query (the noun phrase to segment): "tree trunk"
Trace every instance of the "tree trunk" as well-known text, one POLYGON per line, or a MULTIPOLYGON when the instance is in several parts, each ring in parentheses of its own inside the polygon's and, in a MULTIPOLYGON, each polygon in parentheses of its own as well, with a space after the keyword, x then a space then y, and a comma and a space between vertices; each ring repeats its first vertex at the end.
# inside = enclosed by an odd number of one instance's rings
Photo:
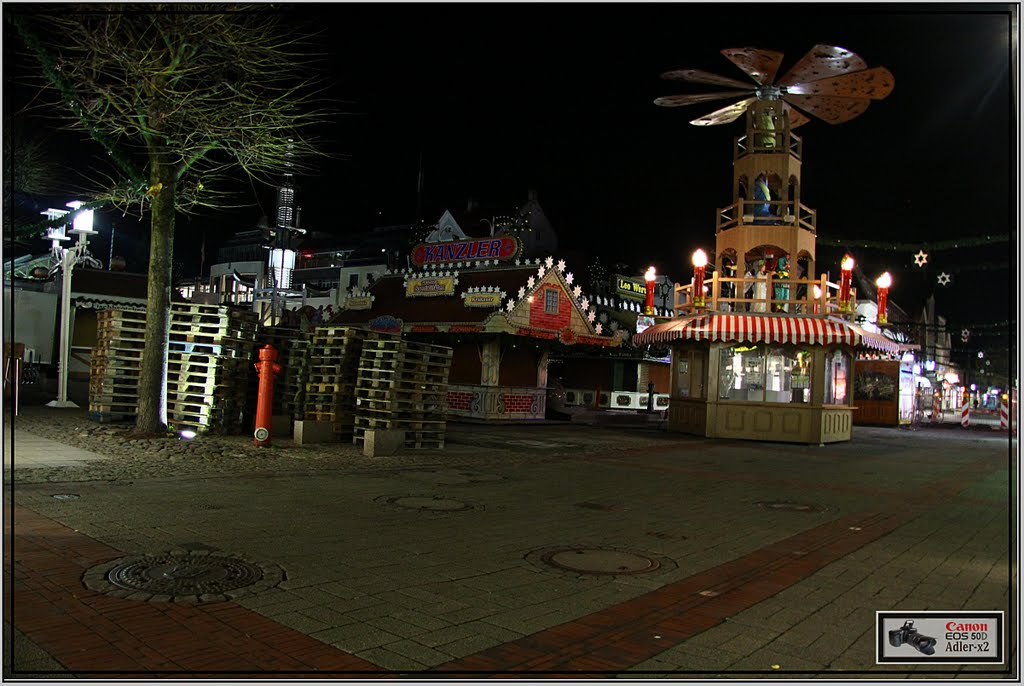
POLYGON ((161 153, 155 152, 150 155, 152 205, 146 324, 139 392, 138 414, 134 434, 139 435, 153 435, 165 433, 167 424, 167 373, 169 326, 172 280, 173 243, 175 216, 175 168, 161 153))

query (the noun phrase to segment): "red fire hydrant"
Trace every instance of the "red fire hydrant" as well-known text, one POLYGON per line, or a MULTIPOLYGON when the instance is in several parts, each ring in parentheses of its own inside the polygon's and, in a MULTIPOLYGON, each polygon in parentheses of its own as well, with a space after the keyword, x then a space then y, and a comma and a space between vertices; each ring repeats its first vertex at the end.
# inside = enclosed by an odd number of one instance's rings
POLYGON ((273 403, 274 376, 282 371, 282 365, 275 363, 279 353, 272 345, 268 344, 258 351, 260 362, 254 365, 260 377, 258 393, 254 439, 254 447, 270 446, 273 403))

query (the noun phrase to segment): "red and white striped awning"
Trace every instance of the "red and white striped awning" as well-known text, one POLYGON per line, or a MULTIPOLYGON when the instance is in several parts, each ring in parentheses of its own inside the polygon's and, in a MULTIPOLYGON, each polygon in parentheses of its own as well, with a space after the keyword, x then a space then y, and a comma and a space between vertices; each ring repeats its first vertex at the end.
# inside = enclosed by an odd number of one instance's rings
POLYGON ((785 315, 748 315, 728 313, 715 313, 678 318, 655 325, 634 336, 632 340, 634 345, 681 340, 735 342, 751 342, 786 343, 820 345, 841 344, 870 347, 887 352, 897 353, 905 347, 879 334, 873 333, 839 319, 785 315))

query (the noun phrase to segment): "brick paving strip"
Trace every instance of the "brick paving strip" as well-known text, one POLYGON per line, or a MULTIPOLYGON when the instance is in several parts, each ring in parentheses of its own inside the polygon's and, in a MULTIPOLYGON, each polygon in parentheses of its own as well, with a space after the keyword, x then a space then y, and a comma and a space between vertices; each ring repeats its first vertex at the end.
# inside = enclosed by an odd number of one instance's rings
POLYGON ((843 517, 782 540, 731 561, 611 607, 522 638, 436 667, 433 671, 446 675, 539 672, 538 676, 597 677, 625 671, 763 601, 860 548, 879 539, 971 486, 976 480, 1006 465, 987 457, 964 465, 948 476, 912 491, 902 492, 892 508, 843 517))
MULTIPOLYGON (((176 677, 221 676, 263 678, 276 674, 289 678, 393 676, 381 668, 230 602, 198 604, 132 602, 89 591, 80 582, 85 569, 125 554, 21 506, 14 509, 17 560, 11 556, 11 508, 6 505, 4 584, 14 601, 5 605, 5 618, 73 673, 102 672, 108 679, 164 672, 176 677)), ((835 561, 884 536, 965 489, 985 475, 1006 466, 1002 461, 987 458, 968 463, 941 479, 903 494, 890 508, 844 517, 782 540, 744 556, 614 606, 416 674, 438 677, 475 674, 562 675, 578 678, 622 672, 772 596, 835 561)))
POLYGON ((12 557, 11 506, 5 506, 5 591, 13 601, 4 605, 5 618, 74 674, 102 673, 106 678, 128 678, 162 672, 170 677, 198 678, 202 677, 267 678, 267 671, 289 678, 322 678, 328 674, 348 673, 364 677, 387 676, 381 668, 231 602, 205 603, 197 605, 170 602, 154 603, 121 599, 86 590, 80 578, 92 566, 121 557, 125 554, 21 506, 13 509, 16 559, 12 557), (9 566, 13 558, 13 578, 9 566))

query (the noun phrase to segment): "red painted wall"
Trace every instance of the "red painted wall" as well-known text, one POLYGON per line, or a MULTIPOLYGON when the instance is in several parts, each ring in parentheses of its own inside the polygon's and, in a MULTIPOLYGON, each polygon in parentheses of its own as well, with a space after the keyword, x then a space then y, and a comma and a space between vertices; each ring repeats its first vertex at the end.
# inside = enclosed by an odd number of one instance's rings
POLYGON ((570 325, 573 305, 565 293, 560 287, 553 285, 547 285, 537 290, 534 295, 534 299, 530 306, 530 323, 531 327, 553 331, 558 331, 570 325), (558 314, 552 314, 545 312, 546 292, 550 290, 558 291, 559 296, 558 314))

